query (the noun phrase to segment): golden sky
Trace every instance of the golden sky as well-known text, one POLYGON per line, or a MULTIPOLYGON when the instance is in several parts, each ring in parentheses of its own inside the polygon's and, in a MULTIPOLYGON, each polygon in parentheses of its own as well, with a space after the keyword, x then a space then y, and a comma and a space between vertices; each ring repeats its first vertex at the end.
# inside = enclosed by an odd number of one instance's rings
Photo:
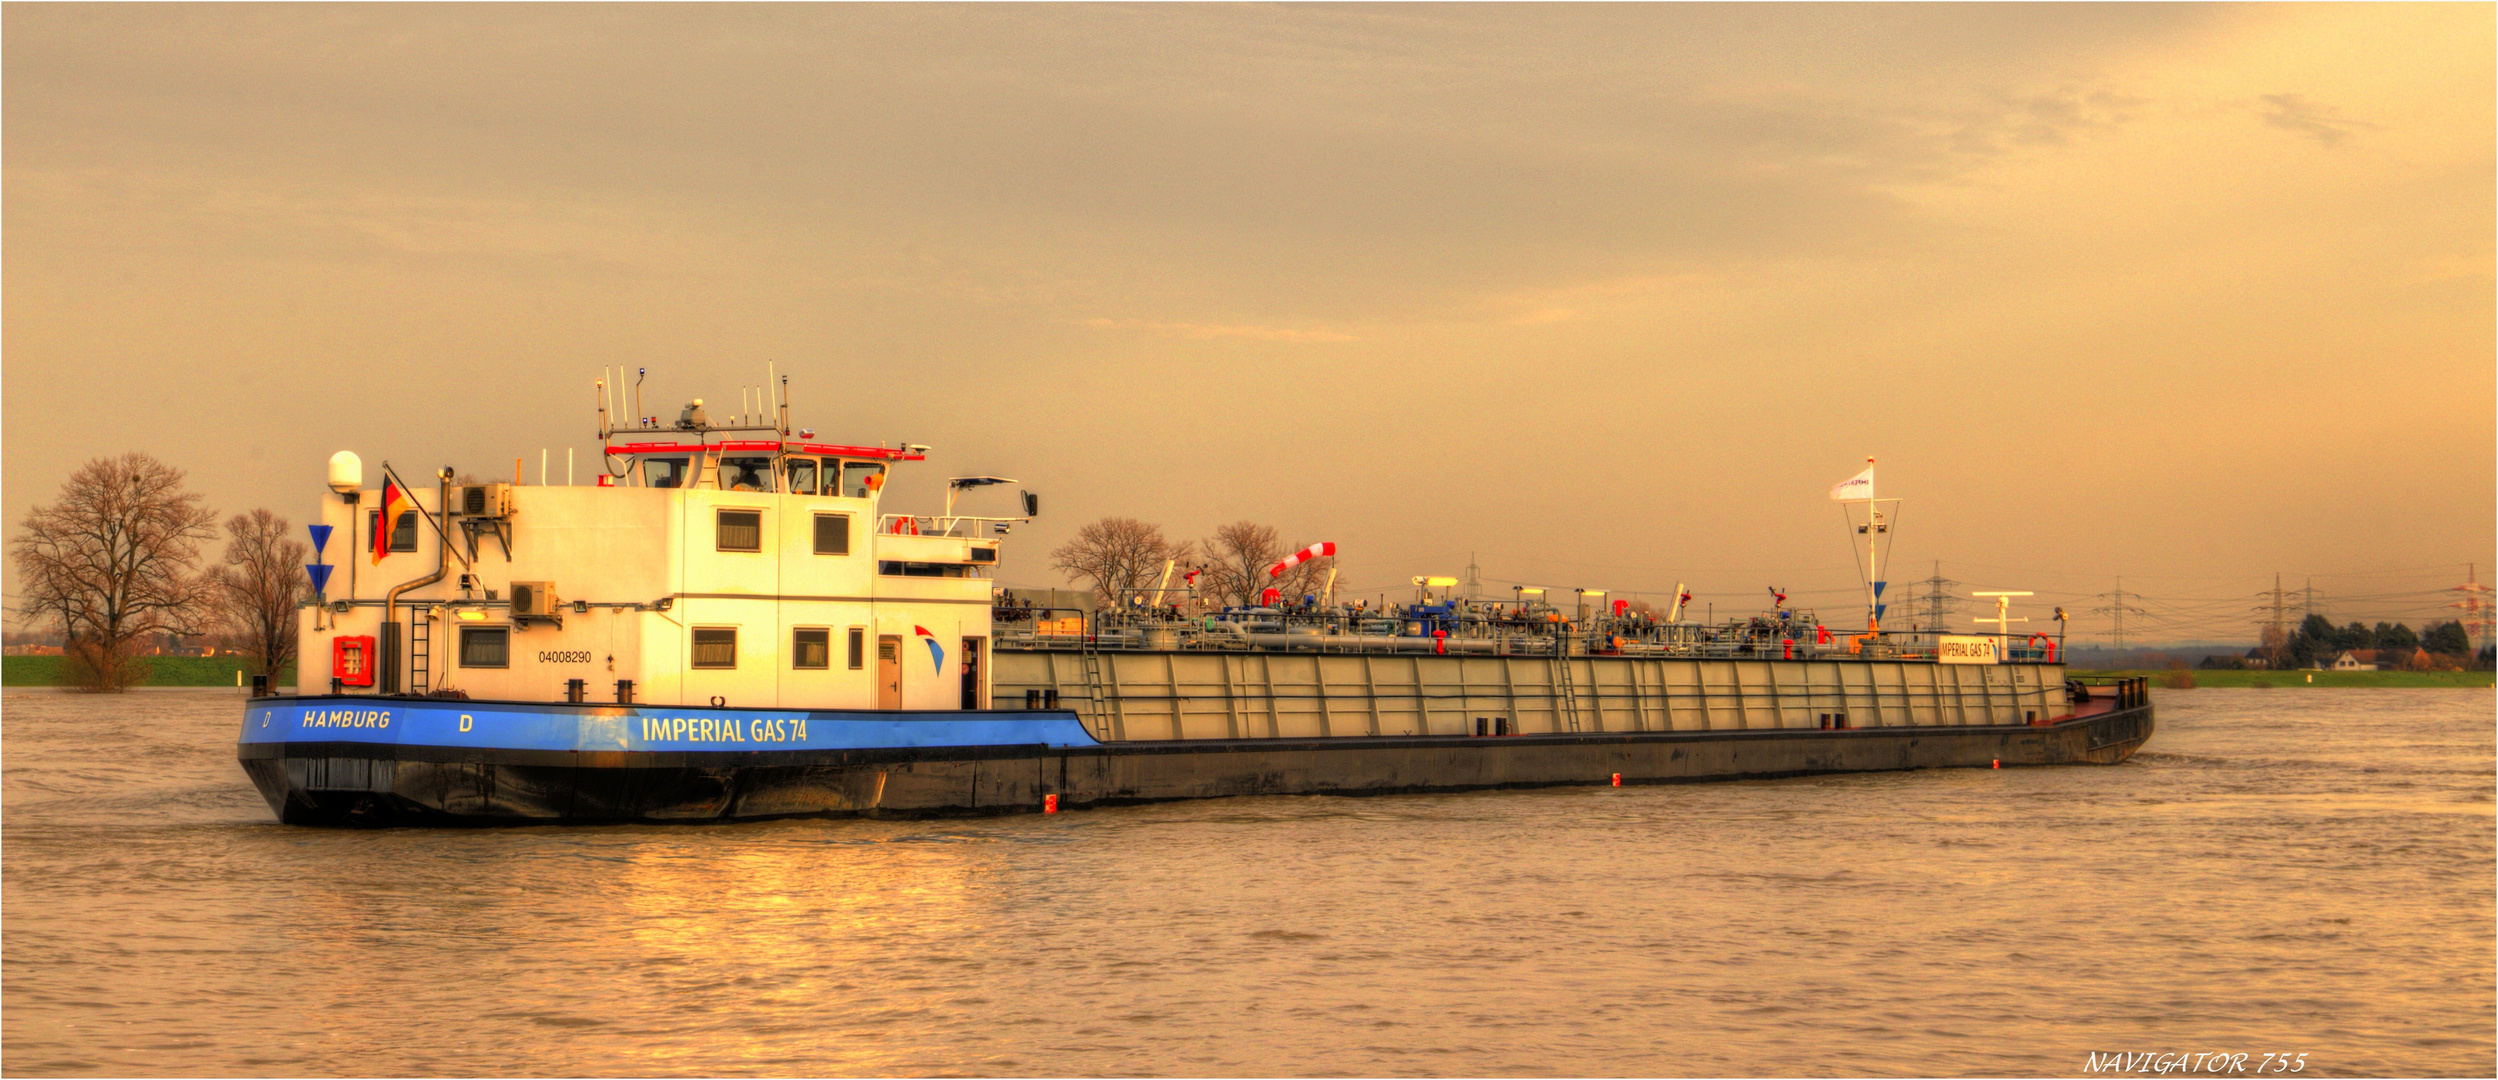
POLYGON ((2252 589, 2312 578, 2336 618, 2421 618, 2470 561, 2494 557, 2493 10, 2492 5, 2106 6, 8 6, 0 8, 1 385, 9 530, 86 457, 144 448, 186 469, 216 507, 311 514, 329 452, 491 474, 595 446, 590 387, 601 365, 649 366, 648 412, 733 401, 776 360, 801 422, 844 442, 924 441, 939 452, 888 504, 935 509, 935 477, 993 471, 1045 493, 1047 517, 1012 537, 1007 583, 1054 584, 1044 553, 1086 519, 1130 514, 1193 537, 1243 515, 1340 546, 1347 582, 1372 594, 1479 559, 1486 582, 1661 592, 1684 580, 1731 612, 1772 584, 1840 613, 1858 577, 1827 489, 1874 455, 1903 512, 1892 579, 1944 576, 2087 609, 2117 574, 2164 605, 2171 637, 2245 637, 2252 589))

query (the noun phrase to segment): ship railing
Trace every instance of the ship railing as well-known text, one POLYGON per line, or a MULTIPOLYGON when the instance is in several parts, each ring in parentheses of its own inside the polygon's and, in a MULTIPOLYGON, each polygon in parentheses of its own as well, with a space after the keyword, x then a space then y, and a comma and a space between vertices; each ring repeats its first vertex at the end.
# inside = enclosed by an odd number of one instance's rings
POLYGON ((2067 683, 2082 687, 2093 694, 2113 696, 2119 710, 2141 707, 2149 704, 2149 676, 2067 676, 2067 683))
POLYGON ((947 515, 919 515, 890 513, 879 516, 877 527, 878 533, 963 538, 978 538, 991 534, 992 527, 999 524, 1018 524, 1027 518, 947 515))
MULTIPOLYGON (((1143 605, 1036 623, 1028 630, 1001 624, 996 631, 1009 647, 1045 648, 1090 646, 1107 650, 1406 654, 1442 649, 1429 629, 1447 628, 1446 652, 1461 655, 1670 657, 1674 658, 1933 662, 1937 655, 1937 633, 1922 631, 1847 634, 1831 628, 1828 642, 1813 618, 1739 620, 1712 625, 1595 618, 1589 626, 1476 615, 1456 620, 1411 620, 1394 611, 1340 608, 1257 607, 1185 615, 1180 607, 1143 605)), ((2012 664, 2055 664, 2057 649, 2006 641, 2005 659, 2012 664)))
MULTIPOLYGON (((1104 650, 1407 654, 1438 651, 1437 640, 1425 635, 1362 633, 1298 623, 1217 621, 1209 627, 1204 621, 1131 618, 1038 620, 1028 629, 998 628, 1001 641, 1010 647, 1046 649, 1091 647, 1104 650)), ((1844 644, 1789 643, 1779 639, 1612 640, 1573 634, 1521 632, 1456 635, 1446 639, 1448 654, 1482 656, 1606 656, 1693 659, 1863 662, 1884 661, 1933 662, 1934 648, 1910 642, 1865 641, 1852 650, 1844 644)), ((2042 650, 2014 649, 2008 662, 2019 664, 2046 663, 2042 650)))

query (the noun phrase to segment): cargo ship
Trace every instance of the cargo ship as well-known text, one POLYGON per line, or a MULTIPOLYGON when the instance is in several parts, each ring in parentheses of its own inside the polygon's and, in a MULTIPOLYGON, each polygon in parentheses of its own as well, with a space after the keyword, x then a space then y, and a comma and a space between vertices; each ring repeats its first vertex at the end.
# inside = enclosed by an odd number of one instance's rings
MULTIPOLYGON (((1051 607, 995 586, 1010 532, 1039 513, 1039 497, 996 475, 948 478, 941 513, 887 512, 882 497, 892 471, 927 460, 927 446, 836 444, 790 425, 786 381, 771 379, 717 423, 699 398, 670 418, 622 414, 637 394, 604 377, 595 385, 602 460, 590 484, 504 480, 474 483, 443 467, 412 483, 385 461, 372 477, 351 451, 330 459, 291 694, 255 686, 237 741, 240 764, 283 823, 334 826, 412 826, 1023 813, 1254 794, 1365 794, 1742 779, 1856 771, 2121 763, 2153 734, 2153 713, 2143 681, 2068 679, 2050 636, 1901 634, 1880 628, 1879 584, 1869 583, 1867 629, 1842 632, 1780 601, 1762 613, 1705 625, 1688 619, 1683 590, 1667 612, 1639 611, 1586 589, 1564 599, 1521 587, 1501 601, 1455 596, 1450 579, 1417 578, 1411 604, 1337 604, 1331 590, 1224 607, 1165 577, 1151 590, 1051 607), (962 500, 1005 502, 1003 515, 958 513, 962 500)), ((1863 534, 1888 529, 1867 490, 1863 534)))

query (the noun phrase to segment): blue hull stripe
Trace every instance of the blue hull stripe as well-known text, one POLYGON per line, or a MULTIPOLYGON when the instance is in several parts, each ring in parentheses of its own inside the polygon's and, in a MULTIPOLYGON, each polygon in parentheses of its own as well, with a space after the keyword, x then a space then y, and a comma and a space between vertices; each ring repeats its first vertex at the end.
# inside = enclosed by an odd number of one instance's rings
POLYGON ((1002 746, 1089 747, 1099 745, 1071 712, 902 712, 540 705, 510 703, 332 697, 295 700, 265 698, 248 703, 239 741, 245 744, 362 742, 392 745, 579 752, 766 751, 1002 746))

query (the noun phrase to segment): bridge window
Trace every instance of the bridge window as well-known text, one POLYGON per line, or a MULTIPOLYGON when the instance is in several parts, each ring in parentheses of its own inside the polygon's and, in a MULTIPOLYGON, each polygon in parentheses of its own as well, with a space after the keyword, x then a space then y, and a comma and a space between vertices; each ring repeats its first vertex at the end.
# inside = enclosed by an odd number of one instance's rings
POLYGON ((737 654, 737 630, 733 628, 694 628, 693 633, 692 667, 696 669, 735 669, 737 654))
POLYGON ((678 457, 674 458, 644 458, 641 463, 644 486, 652 488, 679 488, 688 486, 687 477, 689 458, 678 457))
POLYGON ((850 553, 850 516, 845 514, 816 514, 814 518, 814 553, 821 555, 846 555, 850 553))
POLYGON ((772 462, 769 457, 732 457, 721 459, 719 466, 719 486, 721 490, 760 492, 770 492, 774 490, 772 462))
POLYGON ((459 655, 461 668, 505 668, 509 667, 508 627, 460 627, 459 655))
POLYGON ((814 495, 818 494, 817 465, 816 459, 792 457, 785 460, 784 467, 788 492, 794 494, 814 495))
POLYGON ((717 512, 716 549, 723 552, 761 552, 760 511, 722 509, 717 512))
POLYGON ((843 464, 840 494, 854 498, 865 498, 882 485, 885 469, 884 463, 851 461, 843 464))
POLYGON ((801 670, 825 670, 829 668, 829 630, 824 628, 798 628, 793 631, 793 668, 801 670))

